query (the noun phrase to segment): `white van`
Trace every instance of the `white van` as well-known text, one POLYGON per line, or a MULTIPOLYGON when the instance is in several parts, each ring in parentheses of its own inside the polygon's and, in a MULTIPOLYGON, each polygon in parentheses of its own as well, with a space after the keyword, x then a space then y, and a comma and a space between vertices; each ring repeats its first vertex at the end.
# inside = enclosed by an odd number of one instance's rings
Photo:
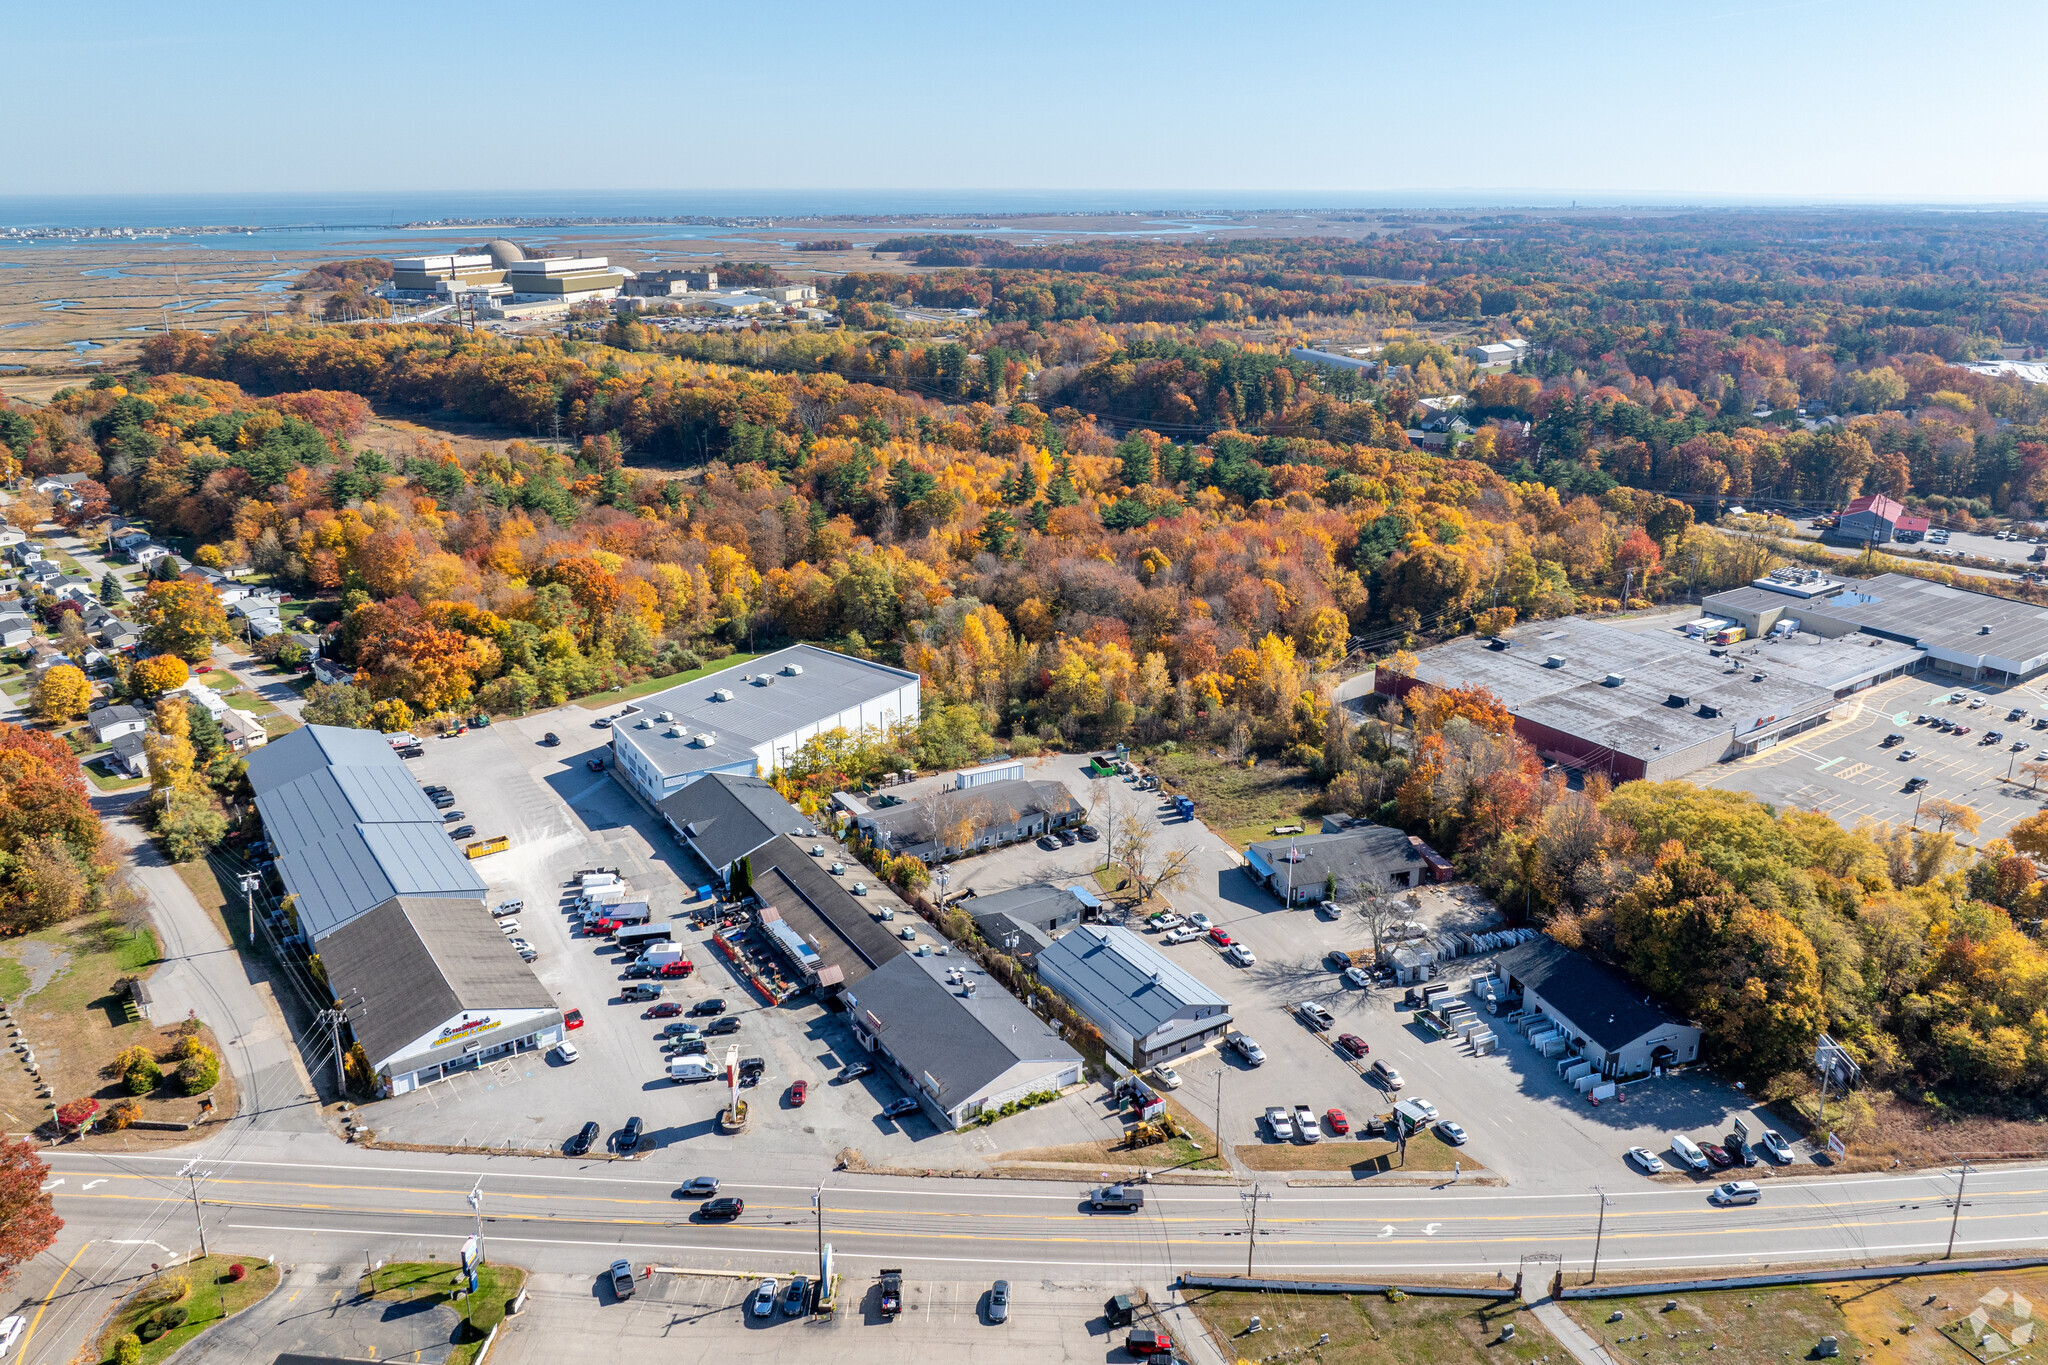
POLYGON ((391 748, 395 750, 411 747, 421 742, 410 732, 398 732, 385 735, 391 748))
POLYGON ((708 1081, 720 1074, 720 1070, 704 1057, 692 1056, 671 1057, 668 1066, 668 1076, 673 1083, 687 1083, 708 1081))

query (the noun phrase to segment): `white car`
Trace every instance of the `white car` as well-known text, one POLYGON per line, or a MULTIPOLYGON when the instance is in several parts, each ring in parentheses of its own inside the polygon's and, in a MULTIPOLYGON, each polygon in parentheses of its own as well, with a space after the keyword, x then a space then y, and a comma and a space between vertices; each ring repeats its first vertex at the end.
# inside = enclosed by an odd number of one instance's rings
POLYGON ((1296 1011, 1303 1020, 1318 1030, 1326 1030, 1334 1025, 1334 1018, 1325 1008, 1312 1001, 1304 1001, 1296 1005, 1296 1011))
POLYGON ((510 945, 524 958, 530 961, 537 956, 537 951, 530 942, 522 938, 513 938, 510 945))
POLYGON ((1711 1164, 1699 1146, 1688 1137, 1682 1134, 1672 1134, 1670 1140, 1670 1149, 1686 1167, 1697 1173, 1708 1173, 1711 1169, 1711 1164))
POLYGON ((1774 1129, 1765 1129, 1757 1143, 1773 1160, 1781 1164, 1788 1164, 1793 1161, 1794 1155, 1789 1145, 1780 1133, 1774 1129))
POLYGON ((1192 941, 1203 936, 1201 931, 1190 926, 1173 930, 1164 935, 1160 941, 1164 944, 1173 945, 1192 941))
POLYGON ((1182 1078, 1173 1068, 1162 1064, 1153 1068, 1153 1073, 1160 1085, 1167 1089, 1178 1089, 1182 1083, 1182 1078))
POLYGON ((1172 913, 1164 913, 1149 921, 1149 927, 1162 931, 1177 930, 1187 923, 1180 915, 1172 913))
POLYGON ((1361 967, 1352 967, 1346 969, 1343 974, 1343 978, 1347 983, 1362 989, 1368 988, 1371 983, 1371 976, 1361 967))
POLYGON ((1468 1133, 1456 1121, 1442 1120, 1436 1124, 1436 1131, 1441 1139, 1449 1145, 1462 1146, 1467 1141, 1468 1133))
POLYGON ((1288 1110, 1278 1106, 1272 1106, 1265 1111, 1264 1118, 1273 1139, 1277 1141, 1288 1142, 1295 1138, 1296 1132, 1294 1121, 1288 1110))
POLYGON ((0 1320, 0 1358, 4 1358, 13 1348, 24 1332, 26 1324, 23 1316, 13 1315, 0 1320))
POLYGON ((1425 1099, 1415 1099, 1408 1102, 1423 1114, 1425 1121, 1434 1122, 1438 1117, 1438 1110, 1433 1104, 1425 1099))
POLYGON ((512 899, 501 903, 493 909, 492 914, 499 917, 515 914, 523 909, 524 903, 522 899, 512 899))
POLYGON ((1197 912, 1188 917, 1187 924, 1198 932, 1205 933, 1213 927, 1213 923, 1206 914, 1197 912))
POLYGON ((1665 1166, 1661 1159, 1646 1148, 1636 1146, 1627 1150, 1627 1157, 1647 1174, 1663 1173, 1665 1166))
POLYGON ((580 1056, 578 1049, 571 1043, 565 1040, 556 1045, 553 1052, 557 1060, 565 1064, 571 1064, 577 1061, 580 1056))
POLYGON ((521 928, 518 919, 504 919, 496 922, 500 932, 509 938, 520 934, 521 928))
POLYGON ((1234 943, 1222 953, 1225 959, 1241 967, 1247 967, 1255 964, 1256 958, 1252 951, 1245 945, 1241 943, 1234 943))

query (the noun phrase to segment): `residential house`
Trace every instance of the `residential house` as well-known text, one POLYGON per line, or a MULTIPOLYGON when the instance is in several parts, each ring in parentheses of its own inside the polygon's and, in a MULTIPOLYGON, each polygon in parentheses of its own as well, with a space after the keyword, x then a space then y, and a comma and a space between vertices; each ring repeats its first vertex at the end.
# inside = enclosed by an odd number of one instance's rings
POLYGON ((0 648, 17 648, 28 644, 33 637, 33 625, 25 615, 0 615, 0 648))
POLYGON ((946 788, 904 803, 883 806, 880 798, 854 814, 854 824, 869 841, 893 853, 910 855, 932 863, 1033 838, 1082 823, 1086 811, 1061 782, 1005 779, 964 789, 946 788))
POLYGON ((146 530, 132 526, 114 532, 109 538, 108 545, 109 553, 130 556, 134 550, 151 542, 151 537, 146 530))
POLYGON ((108 762, 115 768, 133 778, 148 778, 150 771, 146 755, 144 738, 138 734, 125 734, 113 740, 108 762))
POLYGON ((134 547, 127 553, 132 563, 147 568, 173 554, 168 547, 154 541, 147 541, 140 545, 134 547))
POLYGON ((97 707, 87 713, 86 722, 93 732, 96 742, 106 743, 125 735, 141 735, 147 730, 149 716, 137 707, 125 704, 97 707))
POLYGON ((218 692, 195 677, 189 677, 185 683, 164 695, 171 696, 182 694, 203 706, 217 723, 221 721, 225 712, 229 709, 225 700, 218 692))
POLYGON ((354 670, 329 659, 316 656, 312 661, 312 673, 317 682, 328 685, 339 685, 352 683, 354 676, 354 670))
POLYGON ((232 751, 243 752, 268 744, 268 736, 260 720, 251 712, 228 707, 218 718, 224 737, 232 751))

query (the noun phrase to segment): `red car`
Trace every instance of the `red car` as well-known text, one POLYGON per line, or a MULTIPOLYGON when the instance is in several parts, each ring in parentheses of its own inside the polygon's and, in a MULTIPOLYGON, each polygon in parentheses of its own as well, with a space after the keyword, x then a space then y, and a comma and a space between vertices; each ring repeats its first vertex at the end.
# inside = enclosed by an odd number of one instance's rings
POLYGON ((1700 1143, 1700 1147, 1702 1152, 1714 1166, 1724 1168, 1732 1166, 1735 1159, 1720 1145, 1713 1143, 1700 1143))
POLYGON ((789 1103, 791 1107, 802 1107, 806 1102, 807 1098, 808 1084, 806 1080, 796 1080, 790 1087, 788 1094, 789 1103))
POLYGON ((681 978, 689 976, 693 970, 693 963, 687 959, 681 959, 665 964, 656 970, 655 975, 660 978, 681 978))
POLYGON ((581 1028, 585 1023, 584 1017, 580 1009, 571 1009, 566 1012, 564 1016, 565 1027, 570 1030, 581 1028))
POLYGON ((1370 1050, 1369 1045, 1354 1034, 1340 1034, 1336 1041, 1337 1045, 1353 1057, 1362 1057, 1369 1054, 1370 1050))
POLYGON ((1326 1112, 1324 1119, 1325 1125, 1330 1132, 1341 1137, 1349 1133, 1349 1123, 1348 1118, 1340 1109, 1332 1108, 1326 1112))
POLYGON ((198 674, 210 673, 214 667, 209 663, 202 663, 195 666, 191 671, 198 674))
POLYGON ((672 1018, 681 1014, 683 1007, 681 1003, 676 1001, 664 1001, 655 1004, 646 1011, 643 1017, 648 1018, 672 1018))
POLYGON ((608 937, 615 933, 619 926, 617 921, 607 919, 602 919, 586 924, 584 932, 588 936, 608 937))
POLYGON ((1212 928, 1208 931, 1207 938, 1218 947, 1229 947, 1235 942, 1226 930, 1219 926, 1212 928))
POLYGON ((1162 1355, 1171 1356, 1175 1349, 1168 1334, 1154 1330, 1135 1330, 1130 1333, 1126 1342, 1126 1349, 1129 1354, 1136 1356, 1162 1355))

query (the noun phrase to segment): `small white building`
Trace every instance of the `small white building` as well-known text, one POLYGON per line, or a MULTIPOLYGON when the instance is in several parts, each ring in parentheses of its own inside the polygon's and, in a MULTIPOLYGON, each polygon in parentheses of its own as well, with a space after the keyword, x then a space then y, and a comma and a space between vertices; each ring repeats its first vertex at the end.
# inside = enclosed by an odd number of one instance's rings
POLYGON ((268 742, 267 733, 260 721, 253 713, 235 708, 227 708, 219 718, 224 737, 233 751, 242 752, 261 747, 268 742))
POLYGON ((1035 965, 1042 980, 1097 1027, 1107 1047, 1134 1069, 1200 1049, 1225 1033, 1232 1019, 1227 1002, 1135 933, 1121 927, 1081 923, 1038 952, 1035 965))
POLYGON ((101 707, 88 712, 86 722, 98 743, 108 743, 123 736, 144 734, 148 725, 148 715, 133 705, 121 704, 101 707))

